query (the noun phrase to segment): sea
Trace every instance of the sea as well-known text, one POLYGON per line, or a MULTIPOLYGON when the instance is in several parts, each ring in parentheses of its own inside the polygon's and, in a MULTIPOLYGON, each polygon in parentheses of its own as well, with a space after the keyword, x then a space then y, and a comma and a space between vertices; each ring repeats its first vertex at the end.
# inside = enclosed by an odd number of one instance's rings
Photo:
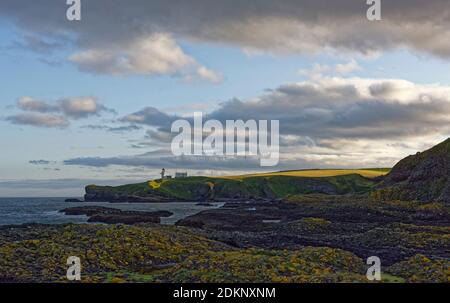
POLYGON ((83 215, 81 216, 69 216, 60 212, 60 210, 71 207, 90 206, 102 206, 124 210, 145 211, 153 211, 166 210, 173 213, 172 217, 161 218, 161 224, 173 225, 179 220, 205 210, 222 207, 224 203, 211 203, 212 206, 206 206, 198 205, 194 202, 148 203, 119 203, 97 202, 65 202, 65 198, 0 198, 0 225, 18 225, 28 223, 53 224, 76 223, 82 224, 87 223, 88 217, 83 215))

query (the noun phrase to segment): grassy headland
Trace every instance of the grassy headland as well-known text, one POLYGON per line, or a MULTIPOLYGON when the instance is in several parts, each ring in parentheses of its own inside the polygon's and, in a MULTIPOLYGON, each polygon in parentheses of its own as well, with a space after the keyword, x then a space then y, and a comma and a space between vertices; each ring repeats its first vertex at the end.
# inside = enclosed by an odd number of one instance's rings
POLYGON ((251 199, 281 199, 294 194, 309 194, 313 193, 334 194, 357 194, 368 193, 378 182, 377 178, 388 173, 389 169, 371 169, 349 170, 343 169, 339 170, 309 170, 287 171, 236 176, 214 177, 193 177, 163 180, 159 179, 137 184, 133 184, 114 187, 99 186, 91 185, 86 188, 86 201, 104 201, 117 202, 124 201, 141 202, 164 201, 170 200, 177 201, 227 200, 232 199, 240 200, 251 199))

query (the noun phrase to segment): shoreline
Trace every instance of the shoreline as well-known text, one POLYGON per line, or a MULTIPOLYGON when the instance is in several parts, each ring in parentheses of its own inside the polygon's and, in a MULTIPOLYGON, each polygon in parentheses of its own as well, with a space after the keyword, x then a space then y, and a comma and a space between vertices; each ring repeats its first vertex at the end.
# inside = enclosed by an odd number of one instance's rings
POLYGON ((332 196, 297 196, 280 203, 228 203, 219 208, 206 208, 171 225, 152 223, 124 224, 73 223, 57 224, 28 224, 0 226, 0 254, 11 260, 20 260, 24 253, 32 255, 32 261, 24 263, 13 262, 4 264, 4 274, 0 273, 0 279, 19 281, 49 282, 64 281, 67 268, 63 256, 77 255, 83 260, 88 259, 83 272, 83 282, 109 282, 113 279, 124 282, 212 282, 219 281, 234 282, 238 281, 261 282, 348 282, 365 282, 366 258, 377 255, 381 260, 386 282, 445 282, 450 248, 448 237, 450 212, 448 206, 430 208, 433 204, 424 204, 405 201, 375 201, 358 197, 332 196), (41 271, 46 264, 51 264, 53 270, 41 271), (27 275, 16 268, 25 268, 33 274, 27 275), (245 269, 249 267, 259 271, 254 274, 245 269), (288 270, 290 275, 283 274, 288 270))
POLYGON ((197 202, 184 202, 158 203, 120 203, 98 202, 83 202, 79 203, 71 202, 64 202, 64 198, 50 198, 52 199, 43 198, 8 199, 0 199, 0 226, 11 225, 18 225, 31 223, 42 224, 59 224, 70 223, 83 224, 88 222, 88 216, 68 216, 60 212, 63 209, 74 207, 107 207, 127 211, 151 212, 167 210, 175 214, 172 217, 161 220, 162 224, 172 225, 184 217, 189 216, 201 211, 223 206, 225 203, 218 203, 200 204, 197 202))

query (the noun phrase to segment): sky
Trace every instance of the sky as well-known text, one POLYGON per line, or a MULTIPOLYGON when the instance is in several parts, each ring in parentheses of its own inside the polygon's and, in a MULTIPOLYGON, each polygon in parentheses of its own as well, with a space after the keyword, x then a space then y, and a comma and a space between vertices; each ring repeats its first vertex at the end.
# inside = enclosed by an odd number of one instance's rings
POLYGON ((156 178, 164 166, 169 173, 186 170, 191 175, 224 175, 266 170, 276 171, 290 169, 391 167, 403 157, 428 148, 450 137, 450 3, 446 1, 382 1, 382 21, 367 21, 365 1, 284 0, 226 1, 196 0, 187 1, 137 0, 81 0, 81 21, 67 21, 65 0, 1 0, 0 5, 0 138, 1 145, 0 170, 0 196, 66 196, 83 194, 83 187, 90 183, 117 185, 156 178), (170 152, 171 122, 181 118, 191 119, 194 112, 203 112, 204 119, 229 120, 280 120, 280 160, 278 166, 266 168, 251 158, 176 157, 170 152))

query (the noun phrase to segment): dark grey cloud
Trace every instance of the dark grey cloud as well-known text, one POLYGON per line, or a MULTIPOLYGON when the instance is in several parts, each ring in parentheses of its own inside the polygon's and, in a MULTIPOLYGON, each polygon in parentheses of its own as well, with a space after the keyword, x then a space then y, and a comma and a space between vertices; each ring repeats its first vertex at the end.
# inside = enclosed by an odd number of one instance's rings
POLYGON ((310 81, 294 84, 284 85, 260 97, 257 102, 248 102, 234 99, 222 104, 220 108, 209 114, 206 119, 216 119, 224 122, 229 119, 280 120, 280 134, 312 138, 316 139, 333 138, 390 139, 432 134, 440 131, 445 133, 449 129, 450 115, 450 88, 414 84, 403 80, 375 80, 335 78, 322 78, 316 81, 310 81))
POLYGON ((49 52, 66 48, 75 51, 67 59, 76 65, 80 71, 98 74, 123 75, 169 75, 182 78, 188 81, 201 79, 215 83, 222 82, 222 75, 200 64, 180 47, 170 31, 158 29, 159 25, 149 20, 152 16, 146 14, 157 7, 151 1, 136 1, 127 5, 123 2, 104 0, 84 1, 83 5, 82 22, 75 24, 66 20, 66 11, 68 7, 64 1, 60 2, 45 0, 35 3, 20 1, 8 1, 0 3, 0 17, 6 19, 16 25, 24 36, 19 46, 38 52, 49 52))
POLYGON ((46 160, 30 160, 29 163, 35 165, 47 165, 51 163, 50 161, 46 160))
POLYGON ((145 143, 143 142, 141 143, 135 143, 130 145, 131 148, 136 149, 141 149, 146 148, 153 147, 153 144, 149 143, 145 143))
POLYGON ((154 141, 162 143, 169 143, 172 141, 173 137, 174 134, 162 131, 152 130, 147 130, 145 138, 151 141, 154 141))
POLYGON ((119 120, 121 122, 125 122, 139 124, 147 125, 161 128, 170 129, 171 123, 175 120, 180 118, 176 116, 164 113, 153 107, 147 107, 139 111, 128 115, 127 115, 119 120))
POLYGON ((365 54, 402 47, 446 58, 450 57, 450 20, 448 16, 450 9, 450 2, 443 0, 395 0, 382 2, 382 22, 369 22, 366 18, 367 5, 365 1, 345 0, 336 1, 320 0, 256 0, 251 2, 234 0, 224 1, 196 0, 189 1, 143 0, 96 0, 84 1, 82 11, 82 21, 75 24, 65 19, 67 6, 64 1, 43 0, 31 2, 27 0, 3 0, 0 4, 0 16, 16 25, 23 32, 27 46, 34 51, 47 51, 60 48, 61 43, 75 47, 75 53, 69 59, 83 71, 98 73, 119 74, 183 74, 183 70, 189 69, 187 76, 194 74, 214 82, 221 78, 200 65, 180 48, 176 39, 234 45, 247 50, 264 51, 279 53, 315 53, 330 50, 365 54))
MULTIPOLYGON (((260 165, 260 161, 258 157, 246 157, 242 156, 228 157, 185 156, 175 157, 166 151, 162 152, 158 151, 157 153, 153 152, 131 156, 105 157, 85 157, 69 159, 63 162, 65 165, 74 166, 82 166, 102 168, 113 166, 144 167, 151 169, 165 168, 176 169, 185 169, 206 170, 210 169, 229 170, 243 170, 247 169, 256 170, 264 170, 260 165)), ((288 169, 290 167, 305 167, 312 164, 305 161, 297 160, 295 161, 287 161, 277 167, 277 169, 282 168, 288 169)))
POLYGON ((62 170, 60 168, 56 168, 44 167, 43 169, 46 171, 53 171, 58 172, 62 170))
POLYGON ((135 125, 131 124, 133 125, 116 126, 118 127, 113 126, 103 125, 88 125, 81 127, 83 128, 91 130, 98 130, 110 132, 115 133, 121 133, 128 132, 137 131, 142 129, 142 127, 135 125))

